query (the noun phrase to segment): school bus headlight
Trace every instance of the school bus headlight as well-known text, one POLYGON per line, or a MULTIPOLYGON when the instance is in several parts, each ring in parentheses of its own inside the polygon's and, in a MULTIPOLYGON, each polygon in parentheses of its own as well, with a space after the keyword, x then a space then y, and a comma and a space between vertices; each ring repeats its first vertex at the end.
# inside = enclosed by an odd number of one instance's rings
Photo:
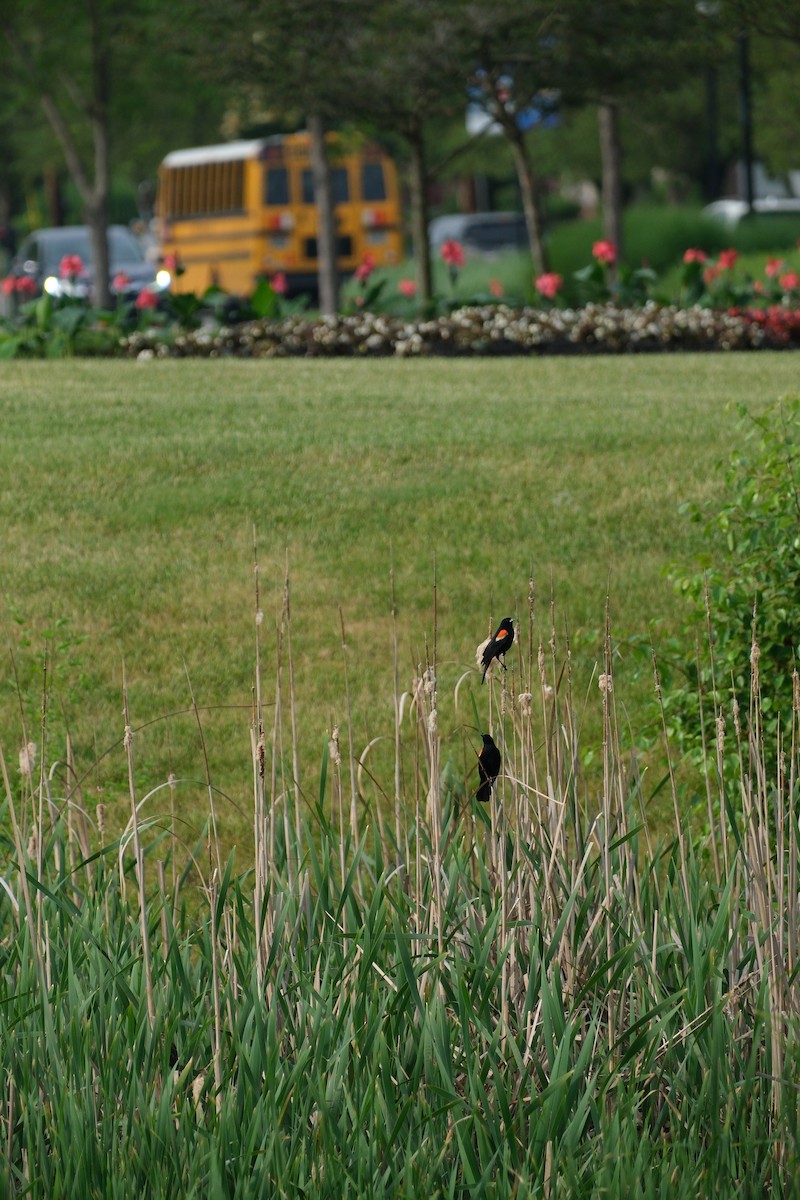
POLYGON ((161 290, 165 290, 170 287, 172 280, 171 273, 165 269, 160 269, 156 274, 155 282, 161 290))

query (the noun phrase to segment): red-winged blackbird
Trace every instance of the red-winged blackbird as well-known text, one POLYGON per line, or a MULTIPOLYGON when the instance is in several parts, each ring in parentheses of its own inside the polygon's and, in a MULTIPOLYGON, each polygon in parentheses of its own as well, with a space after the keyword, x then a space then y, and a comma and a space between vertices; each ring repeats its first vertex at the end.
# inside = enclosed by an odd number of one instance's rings
POLYGON ((506 670, 504 658, 507 651, 511 646, 514 640, 514 634, 513 619, 506 618, 501 621, 496 632, 485 647, 482 657, 482 663, 484 668, 482 682, 484 682, 487 671, 492 662, 496 657, 499 662, 502 655, 503 659, 500 665, 506 670))
POLYGON ((478 764, 481 783, 476 794, 476 799, 483 802, 488 802, 491 797, 492 787, 500 771, 502 760, 500 751, 489 734, 482 734, 483 745, 478 755, 478 764))

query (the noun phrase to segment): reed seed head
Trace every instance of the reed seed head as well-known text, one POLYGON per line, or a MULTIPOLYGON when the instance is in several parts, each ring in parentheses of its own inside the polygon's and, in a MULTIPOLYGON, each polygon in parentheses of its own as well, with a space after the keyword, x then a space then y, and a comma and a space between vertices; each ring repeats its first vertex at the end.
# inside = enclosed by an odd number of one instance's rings
POLYGON ((722 754, 724 749, 725 729, 725 721, 724 717, 721 713, 716 719, 717 749, 720 755, 722 754))
POLYGON ((37 756, 37 745, 33 742, 29 742, 19 750, 19 767, 21 774, 31 779, 37 756))

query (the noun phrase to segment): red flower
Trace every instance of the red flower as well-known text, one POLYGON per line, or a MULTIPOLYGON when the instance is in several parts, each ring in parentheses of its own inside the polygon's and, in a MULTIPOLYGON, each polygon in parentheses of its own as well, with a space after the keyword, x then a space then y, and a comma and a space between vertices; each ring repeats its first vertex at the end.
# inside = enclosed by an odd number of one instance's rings
POLYGON ((285 295, 288 287, 286 275, 282 272, 277 272, 270 277, 270 285, 274 293, 278 295, 285 295))
POLYGON ((376 263, 374 258, 371 254, 367 253, 364 257, 354 273, 354 277, 362 284, 366 282, 375 269, 376 263))
POLYGON ((707 259, 707 255, 702 249, 696 248, 687 248, 683 256, 683 263, 688 264, 695 262, 699 264, 705 263, 707 259))
POLYGON ((602 240, 594 243, 592 250, 593 257, 600 263, 607 265, 612 265, 616 262, 617 256, 617 247, 613 242, 602 240))
POLYGON ((535 279, 535 288, 540 294, 548 299, 554 299, 563 286, 563 277, 556 273, 544 273, 535 279))
POLYGON ((780 276, 779 281, 780 287, 786 291, 797 289, 800 285, 800 275, 794 271, 789 271, 780 276))
POLYGON ((415 281, 411 279, 403 279, 398 282, 397 288, 399 293, 404 296, 410 298, 414 297, 416 295, 417 285, 415 281))
POLYGON ((32 297, 36 294, 37 287, 33 278, 29 276, 22 276, 16 279, 16 289, 17 294, 32 297))
POLYGON ((144 287, 136 298, 135 307, 141 310, 148 309, 154 309, 158 303, 158 295, 148 287, 144 287))
POLYGON ((772 258, 767 260, 765 267, 765 273, 767 277, 773 278, 778 275, 785 264, 781 259, 772 258))
POLYGON ((457 241, 453 239, 448 239, 442 243, 440 254, 443 261, 449 268, 454 269, 463 267, 465 263, 464 251, 462 245, 457 241))
POLYGON ((708 285, 714 283, 721 273, 722 269, 721 265, 713 263, 710 263, 705 269, 703 273, 703 279, 705 284, 708 285))
POLYGON ((2 284, 1 286, 3 294, 8 296, 13 294, 16 288, 16 278, 12 275, 8 275, 2 280, 2 284))
POLYGON ((112 289, 118 292, 122 291, 131 284, 131 280, 124 271, 119 271, 114 276, 112 280, 112 289))
POLYGON ((82 260, 78 254, 67 254, 62 257, 59 270, 61 279, 74 279, 84 272, 84 265, 82 260))
POLYGON ((496 279, 491 279, 489 282, 489 290, 492 295, 498 298, 504 296, 504 289, 502 283, 496 279))
POLYGON ((733 269, 739 257, 738 251, 730 247, 729 249, 721 252, 719 258, 719 265, 721 269, 726 270, 733 269))

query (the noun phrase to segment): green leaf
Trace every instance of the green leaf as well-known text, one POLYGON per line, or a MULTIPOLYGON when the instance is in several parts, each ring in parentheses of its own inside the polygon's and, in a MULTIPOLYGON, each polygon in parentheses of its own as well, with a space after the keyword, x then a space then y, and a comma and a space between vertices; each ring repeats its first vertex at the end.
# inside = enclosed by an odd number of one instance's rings
POLYGON ((274 290, 267 278, 261 278, 258 283, 250 301, 251 306, 256 316, 261 319, 272 319, 278 315, 280 307, 280 298, 274 290))

